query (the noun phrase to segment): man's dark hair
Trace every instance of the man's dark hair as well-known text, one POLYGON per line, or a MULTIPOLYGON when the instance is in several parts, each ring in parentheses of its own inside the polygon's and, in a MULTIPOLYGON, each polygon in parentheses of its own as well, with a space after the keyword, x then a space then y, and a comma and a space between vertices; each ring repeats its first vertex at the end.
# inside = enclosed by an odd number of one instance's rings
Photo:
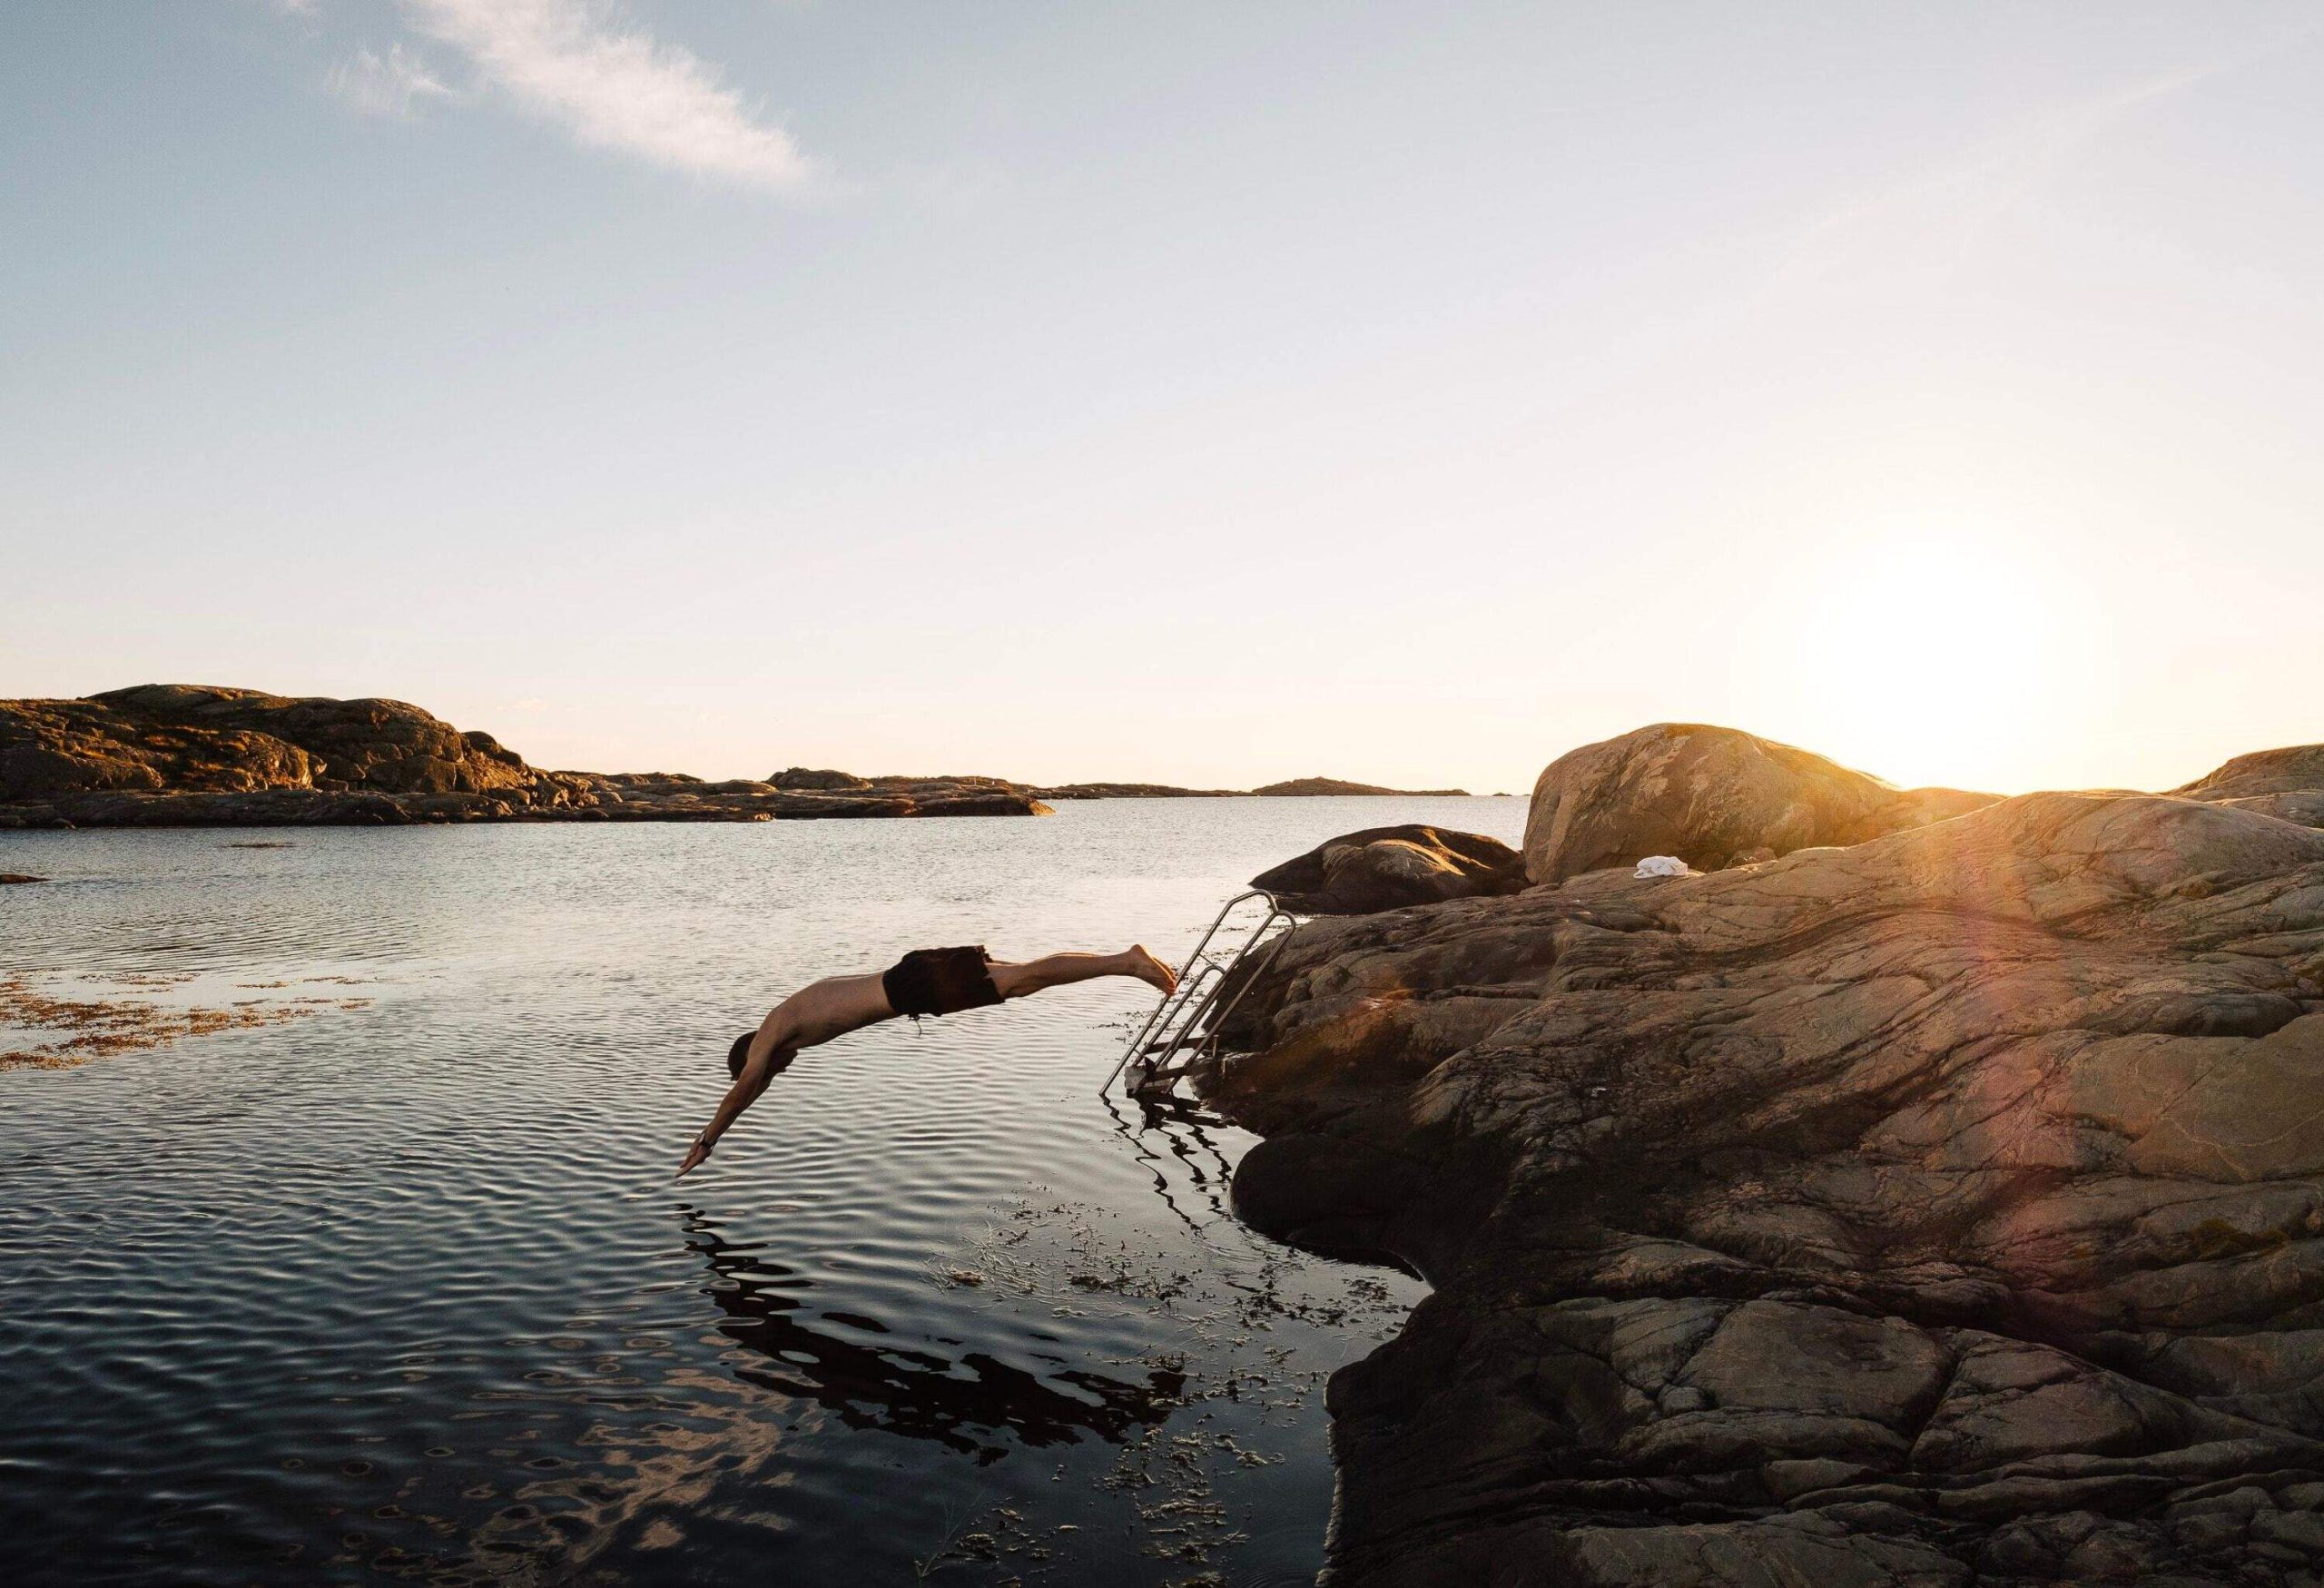
POLYGON ((727 1065, 731 1077, 738 1080, 746 1061, 748 1049, 757 1031, 753 1030, 745 1032, 734 1042, 727 1056, 727 1065))

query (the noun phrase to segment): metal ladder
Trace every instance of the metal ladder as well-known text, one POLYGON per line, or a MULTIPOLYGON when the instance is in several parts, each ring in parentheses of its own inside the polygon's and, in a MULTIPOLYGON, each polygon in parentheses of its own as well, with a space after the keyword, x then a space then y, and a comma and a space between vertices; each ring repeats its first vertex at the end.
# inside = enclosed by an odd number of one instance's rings
POLYGON ((1182 968, 1177 985, 1134 1034, 1098 1092, 1103 1097, 1127 1071, 1131 1096, 1167 1093, 1181 1078, 1215 1054, 1228 1016, 1281 949, 1300 918, 1265 890, 1253 890, 1228 899, 1182 968), (1251 973, 1220 1008, 1220 997, 1245 961, 1253 961, 1251 973))

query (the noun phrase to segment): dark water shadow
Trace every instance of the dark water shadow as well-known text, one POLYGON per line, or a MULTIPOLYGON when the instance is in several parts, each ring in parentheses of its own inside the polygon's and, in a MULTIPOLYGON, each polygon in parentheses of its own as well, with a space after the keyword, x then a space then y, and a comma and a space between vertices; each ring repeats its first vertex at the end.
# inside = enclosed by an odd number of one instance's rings
MULTIPOLYGON (((759 1258, 720 1236, 717 1223, 694 1208, 681 1208, 688 1248, 707 1262, 717 1281, 703 1291, 726 1316, 720 1331, 771 1364, 736 1368, 744 1381, 827 1409, 851 1428, 877 1429, 937 1443, 989 1465, 1009 1453, 1000 1435, 1030 1447, 1076 1443, 1087 1435, 1118 1444, 1167 1419, 1183 1402, 1185 1373, 1151 1369, 1142 1385, 1077 1368, 1039 1376, 978 1350, 948 1358, 920 1345, 873 1346, 822 1332, 807 1321, 810 1281, 785 1265, 759 1258)), ((846 1314, 821 1314, 862 1332, 885 1332, 879 1321, 846 1314)))
MULTIPOLYGON (((1152 1177, 1154 1192, 1187 1228, 1203 1238, 1207 1222, 1239 1221, 1232 1204, 1233 1163, 1208 1132, 1236 1129, 1231 1121, 1180 1097, 1137 1099, 1135 1119, 1109 1097, 1102 1100, 1117 1134, 1128 1143, 1136 1159, 1152 1177), (1199 1219, 1182 1206, 1163 1157, 1147 1144, 1158 1138, 1214 1218, 1199 1219)), ((1329 1243, 1278 1237, 1285 1246, 1339 1263, 1390 1269, 1414 1279, 1426 1279, 1419 1268, 1398 1252, 1354 1240, 1329 1243)))
POLYGON ((1138 1110, 1135 1119, 1109 1094, 1100 1100, 1113 1122, 1112 1129, 1152 1179, 1152 1189, 1172 1215, 1198 1237, 1204 1236, 1206 1223, 1231 1218, 1232 1214, 1223 1193, 1231 1180, 1233 1166, 1202 1127, 1223 1128, 1226 1122, 1180 1100, 1139 1100, 1132 1105, 1138 1110), (1209 1208, 1209 1219, 1198 1218, 1183 1206, 1164 1159, 1148 1143, 1158 1135, 1170 1155, 1180 1160, 1189 1186, 1209 1208))

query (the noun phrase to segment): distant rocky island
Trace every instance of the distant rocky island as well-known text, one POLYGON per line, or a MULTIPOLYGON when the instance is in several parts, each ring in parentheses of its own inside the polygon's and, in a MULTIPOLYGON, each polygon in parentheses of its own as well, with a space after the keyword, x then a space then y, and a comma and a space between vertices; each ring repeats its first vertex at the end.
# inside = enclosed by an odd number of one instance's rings
MULTIPOLYGON (((601 773, 538 769, 484 731, 461 731, 418 706, 397 700, 287 697, 245 688, 150 684, 74 699, 0 701, 0 828, 383 824, 490 821, 751 821, 839 818, 1048 814, 1047 799, 1230 797, 1241 791, 1181 789, 1160 784, 1090 783, 1040 789, 997 777, 956 774, 868 776, 795 766, 758 780, 708 781, 679 773, 601 773)), ((1257 794, 1379 794, 1409 792, 1309 777, 1250 791, 1257 794)))
POLYGON ((1468 797, 1467 791, 1456 788, 1421 790, 1401 790, 1319 776, 1290 780, 1261 786, 1251 792, 1259 796, 1302 796, 1390 795, 1468 797))

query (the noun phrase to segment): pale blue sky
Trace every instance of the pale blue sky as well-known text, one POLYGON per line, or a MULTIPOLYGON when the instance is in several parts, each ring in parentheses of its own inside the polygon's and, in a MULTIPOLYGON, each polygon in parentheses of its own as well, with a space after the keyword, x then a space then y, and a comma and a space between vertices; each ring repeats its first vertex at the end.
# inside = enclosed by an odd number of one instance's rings
POLYGON ((1306 773, 1517 790, 1562 749, 1659 718, 1728 721, 1897 777, 1998 787, 2173 784, 2240 750, 2323 738, 2324 44, 2307 5, 1046 5, 507 0, 222 0, 213 5, 16 5, 0 24, 0 695, 73 695, 154 679, 412 699, 548 764, 755 774, 789 764, 1236 784, 1306 773))

